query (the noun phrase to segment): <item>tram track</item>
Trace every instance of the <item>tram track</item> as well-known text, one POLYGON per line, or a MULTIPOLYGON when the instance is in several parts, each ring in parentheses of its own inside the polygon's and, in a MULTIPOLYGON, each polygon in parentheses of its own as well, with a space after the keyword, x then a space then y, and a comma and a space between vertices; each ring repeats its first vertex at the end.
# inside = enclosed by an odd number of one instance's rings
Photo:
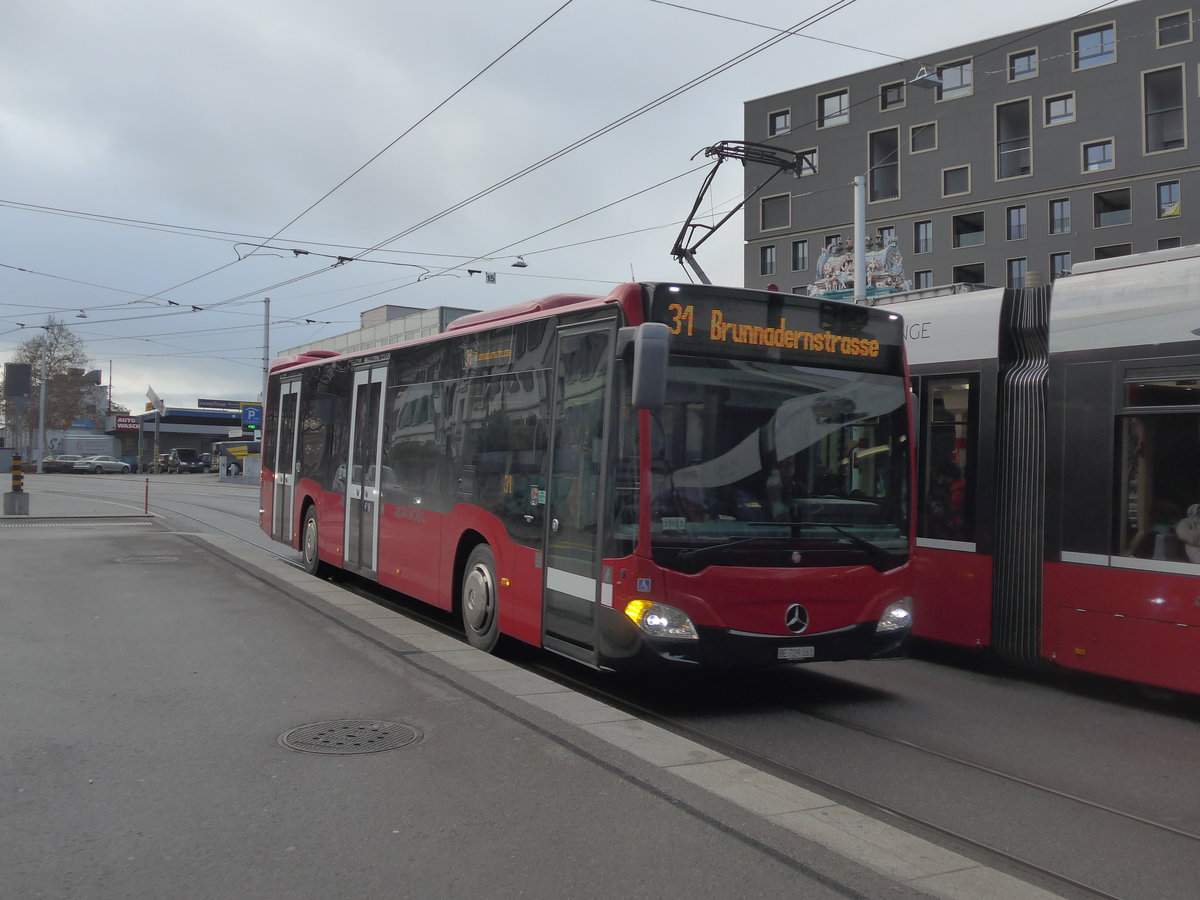
POLYGON ((1200 834, 1150 819, 1124 809, 1091 800, 1074 793, 1045 785, 1024 777, 1003 771, 991 766, 969 760, 960 756, 917 744, 909 740, 888 735, 877 730, 833 716, 789 706, 794 711, 829 724, 967 768, 1028 788, 1058 799, 1064 800, 1141 825, 1200 843, 1200 834))

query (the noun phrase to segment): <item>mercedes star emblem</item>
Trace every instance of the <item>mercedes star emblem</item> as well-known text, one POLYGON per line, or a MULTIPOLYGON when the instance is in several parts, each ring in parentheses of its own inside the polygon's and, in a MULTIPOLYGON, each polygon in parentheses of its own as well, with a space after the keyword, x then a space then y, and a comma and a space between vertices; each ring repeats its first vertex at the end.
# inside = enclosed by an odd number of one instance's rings
POLYGON ((801 604, 792 604, 787 610, 785 614, 785 624, 789 631, 798 634, 803 632, 808 628, 809 621, 807 612, 801 604))

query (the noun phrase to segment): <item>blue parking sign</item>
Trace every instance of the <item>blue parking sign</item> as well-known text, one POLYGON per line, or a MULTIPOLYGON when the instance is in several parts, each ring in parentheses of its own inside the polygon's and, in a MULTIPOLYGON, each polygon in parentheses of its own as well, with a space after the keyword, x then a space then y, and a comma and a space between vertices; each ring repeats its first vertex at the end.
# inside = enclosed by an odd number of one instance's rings
POLYGON ((257 429, 261 427, 263 419, 262 409, 262 405, 247 405, 242 407, 242 427, 245 429, 257 429))

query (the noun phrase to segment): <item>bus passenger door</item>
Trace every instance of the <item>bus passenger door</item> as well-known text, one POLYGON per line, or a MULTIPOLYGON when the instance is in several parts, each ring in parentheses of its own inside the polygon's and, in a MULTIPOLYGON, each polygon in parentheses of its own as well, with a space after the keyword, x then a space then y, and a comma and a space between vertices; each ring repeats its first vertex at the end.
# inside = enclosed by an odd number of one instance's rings
POLYGON ((351 437, 347 484, 344 563, 346 567, 369 577, 376 575, 379 521, 380 471, 379 461, 382 433, 381 407, 387 367, 379 366, 355 372, 350 433, 351 437))
POLYGON ((296 455, 297 451, 297 411, 302 382, 298 380, 280 384, 278 427, 275 459, 271 461, 274 472, 272 510, 272 538, 291 545, 293 536, 296 455))
POLYGON ((594 660, 596 605, 607 596, 611 604, 611 584, 603 586, 600 568, 600 511, 603 507, 604 452, 613 336, 612 324, 567 327, 559 331, 550 466, 544 503, 547 528, 543 601, 543 643, 549 648, 586 662, 594 660))

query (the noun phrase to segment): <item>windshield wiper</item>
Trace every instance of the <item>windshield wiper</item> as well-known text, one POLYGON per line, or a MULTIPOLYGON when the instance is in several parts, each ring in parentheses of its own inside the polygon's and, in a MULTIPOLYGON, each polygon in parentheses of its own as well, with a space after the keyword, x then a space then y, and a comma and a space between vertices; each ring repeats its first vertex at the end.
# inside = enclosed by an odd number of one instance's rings
POLYGON ((679 552, 677 556, 677 560, 687 561, 716 550, 720 550, 752 541, 761 540, 761 537, 744 537, 710 545, 697 547, 679 552))
POLYGON ((751 527, 774 526, 782 525, 796 529, 809 527, 818 528, 825 528, 835 531, 867 556, 870 564, 880 572, 888 571, 902 565, 907 559, 907 553, 896 553, 867 540, 836 524, 824 522, 808 521, 798 522, 749 522, 744 524, 751 527))

